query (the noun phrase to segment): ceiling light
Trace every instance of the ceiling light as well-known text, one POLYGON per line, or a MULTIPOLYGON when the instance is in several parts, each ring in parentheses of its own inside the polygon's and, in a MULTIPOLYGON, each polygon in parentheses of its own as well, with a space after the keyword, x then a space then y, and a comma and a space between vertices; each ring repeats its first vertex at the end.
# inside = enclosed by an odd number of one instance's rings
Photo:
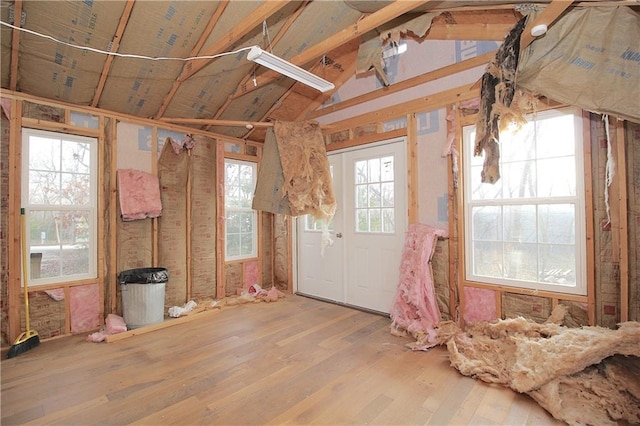
POLYGON ((334 84, 319 77, 287 61, 261 49, 257 46, 252 46, 246 58, 296 80, 304 84, 314 88, 322 92, 326 92, 335 89, 334 84))

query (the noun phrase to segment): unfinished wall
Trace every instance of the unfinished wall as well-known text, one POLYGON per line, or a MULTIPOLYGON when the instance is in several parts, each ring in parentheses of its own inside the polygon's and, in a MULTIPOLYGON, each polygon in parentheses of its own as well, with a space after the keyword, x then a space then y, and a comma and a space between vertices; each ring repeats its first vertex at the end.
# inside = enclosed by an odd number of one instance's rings
POLYGON ((9 180, 9 119, 0 111, 0 279, 0 342, 2 346, 9 344, 8 329, 8 308, 7 304, 8 296, 8 246, 7 242, 8 236, 8 217, 7 215, 9 207, 8 202, 9 180))
POLYGON ((626 122, 626 164, 628 188, 627 190, 628 216, 628 238, 629 280, 629 320, 640 321, 640 124, 636 123, 626 122))

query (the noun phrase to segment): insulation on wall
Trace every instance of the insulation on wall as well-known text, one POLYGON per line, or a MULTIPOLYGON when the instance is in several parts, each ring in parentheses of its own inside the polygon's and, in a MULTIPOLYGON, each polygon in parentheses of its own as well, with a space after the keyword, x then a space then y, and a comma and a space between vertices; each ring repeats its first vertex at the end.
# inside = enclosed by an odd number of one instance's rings
POLYGON ((273 258, 274 254, 273 237, 273 231, 274 215, 270 213, 262 212, 262 281, 263 285, 272 285, 273 281, 273 258))
MULTIPOLYGON (((619 237, 616 229, 612 227, 607 218, 604 189, 605 185, 607 157, 607 141, 604 124, 600 115, 591 114, 590 119, 593 186, 593 202, 595 259, 595 285, 596 323, 613 329, 620 320, 620 271, 619 252, 616 247, 619 237)), ((614 147, 616 134, 615 127, 610 127, 611 142, 614 147)))
POLYGON ((449 239, 442 240, 438 239, 431 259, 433 279, 435 293, 442 320, 452 320, 453 318, 450 308, 450 296, 449 261, 449 239))
POLYGON ((100 286, 97 284, 89 284, 91 285, 76 286, 69 288, 70 329, 72 333, 81 333, 97 329, 99 328, 102 322, 100 304, 100 286))
POLYGON ((502 310, 504 318, 514 318, 520 316, 538 322, 545 322, 551 314, 552 308, 551 299, 538 296, 528 295, 505 292, 502 295, 502 310))
MULTIPOLYGON (((116 247, 112 247, 112 235, 117 235, 117 229, 111 229, 112 219, 111 214, 111 173, 113 161, 112 152, 111 148, 115 142, 115 136, 112 124, 114 119, 108 118, 104 118, 104 145, 108 149, 103 149, 101 153, 103 157, 103 178, 101 182, 101 187, 103 196, 102 201, 104 220, 103 224, 104 246, 104 253, 110 253, 115 252, 117 245, 116 239, 116 247)), ((111 313, 113 287, 116 286, 116 290, 113 294, 117 294, 117 276, 118 272, 111 269, 110 256, 103 256, 104 283, 103 304, 104 304, 103 313, 107 314, 111 313)))
POLYGON ((629 320, 636 321, 640 321, 640 124, 626 122, 626 135, 627 181, 628 187, 627 191, 628 215, 628 246, 629 276, 629 320))
POLYGON ((237 294, 237 289, 242 289, 242 263, 229 263, 225 265, 225 296, 232 296, 237 294))
MULTIPOLYGON (((189 174, 190 158, 185 150, 176 155, 170 144, 165 144, 159 161, 158 168, 161 190, 161 199, 163 207, 163 214, 158 220, 158 266, 169 270, 169 279, 165 287, 165 305, 172 306, 180 306, 186 303, 187 289, 187 257, 186 252, 187 232, 187 179, 189 174)), ((150 232, 146 235, 151 236, 150 232)))
POLYGON ((277 214, 274 218, 274 280, 273 284, 280 290, 286 290, 292 284, 288 282, 289 280, 289 261, 288 238, 290 238, 289 231, 289 222, 291 219, 286 216, 277 214))
MULTIPOLYGON (((60 336, 66 334, 66 316, 65 299, 57 296, 63 293, 62 289, 55 293, 48 291, 47 292, 38 290, 33 291, 29 290, 30 328, 37 331, 40 339, 45 339, 60 336)), ((24 316, 23 309, 21 309, 21 330, 25 330, 24 316)), ((23 307, 24 305, 24 297, 21 295, 20 300, 23 307)))
POLYGON ((216 188, 215 182, 216 176, 215 167, 210 166, 216 163, 216 140, 200 136, 194 136, 196 146, 191 150, 191 216, 190 220, 191 230, 191 298, 208 297, 215 297, 216 289, 216 188))
POLYGON ((463 287, 464 299, 463 319, 466 324, 478 321, 492 321, 498 319, 497 303, 496 296, 496 291, 491 289, 479 288, 465 286, 463 287))

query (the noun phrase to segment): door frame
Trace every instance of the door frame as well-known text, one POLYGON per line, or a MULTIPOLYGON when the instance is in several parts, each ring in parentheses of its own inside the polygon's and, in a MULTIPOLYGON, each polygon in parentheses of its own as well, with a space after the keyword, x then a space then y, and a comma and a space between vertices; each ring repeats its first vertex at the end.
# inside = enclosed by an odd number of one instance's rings
MULTIPOLYGON (((410 136, 406 134, 399 136, 395 136, 387 139, 383 139, 368 143, 355 145, 326 152, 328 156, 341 154, 348 152, 367 149, 394 143, 403 142, 405 151, 405 173, 407 173, 406 188, 406 208, 407 227, 411 222, 411 216, 410 212, 411 208, 411 181, 410 177, 412 168, 410 163, 412 150, 410 136)), ((295 217, 291 227, 293 240, 292 249, 292 273, 293 277, 292 290, 293 294, 298 294, 298 279, 299 281, 298 266, 299 241, 298 230, 299 222, 304 216, 295 217)), ((342 269, 343 280, 346 280, 346 271, 344 267, 342 269)), ((359 309, 368 310, 368 309, 356 306, 352 306, 359 309)), ((327 300, 332 303, 338 303, 336 302, 327 300)), ((347 307, 352 305, 345 304, 347 307)), ((344 259, 345 253, 342 254, 344 259)))

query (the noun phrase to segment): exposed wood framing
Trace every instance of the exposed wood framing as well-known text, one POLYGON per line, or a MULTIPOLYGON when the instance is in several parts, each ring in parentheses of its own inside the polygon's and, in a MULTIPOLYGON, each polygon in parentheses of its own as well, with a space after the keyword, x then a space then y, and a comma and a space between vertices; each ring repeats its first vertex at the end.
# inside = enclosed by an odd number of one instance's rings
MULTIPOLYGON (((105 198, 103 189, 105 184, 104 179, 106 168, 104 155, 98 155, 98 190, 100 195, 98 197, 98 236, 97 259, 97 275, 99 291, 99 307, 100 319, 104 318, 105 294, 105 284, 104 286, 106 272, 105 269, 105 234, 104 230, 105 218, 105 198)), ((105 117, 101 116, 99 120, 100 135, 98 139, 98 147, 106 147, 105 117)))
MULTIPOLYGON (((108 51, 111 52, 117 52, 119 47, 120 40, 125 30, 133 8, 135 0, 127 0, 117 28, 108 51)), ((100 78, 93 97, 91 104, 92 107, 96 107, 98 104, 106 83, 107 78, 111 69, 112 64, 115 57, 114 55, 107 55, 100 78)))
POLYGON ((21 301, 20 297, 21 291, 21 255, 20 224, 21 162, 21 131, 22 101, 13 99, 11 105, 9 156, 9 168, 8 185, 10 189, 8 193, 8 209, 7 238, 8 262, 7 266, 8 284, 8 326, 9 338, 12 343, 21 332, 21 318, 20 313, 21 301))
POLYGON ((225 243, 224 239, 225 221, 224 174, 224 142, 220 140, 216 140, 216 242, 216 300, 225 297, 225 243))
MULTIPOLYGON (((228 4, 230 0, 222 0, 219 4, 204 30, 189 55, 189 57, 194 57, 198 55, 202 47, 210 35, 228 4)), ((163 116, 169 104, 177 92, 180 86, 184 80, 182 80, 178 77, 164 100, 155 117, 157 119, 163 116)), ((190 66, 190 63, 185 63, 179 76, 186 72, 188 67, 190 66)))
POLYGON ((495 50, 463 61, 446 66, 394 84, 390 86, 381 88, 330 106, 320 109, 308 114, 308 118, 315 118, 358 105, 395 93, 448 76, 488 63, 495 57, 495 50))
MULTIPOLYGON (((374 13, 364 17, 356 23, 342 30, 320 42, 306 49, 301 53, 289 59, 289 62, 302 67, 310 62, 315 60, 330 51, 356 38, 401 15, 414 9, 423 4, 427 3, 432 0, 420 0, 418 1, 396 1, 374 13)), ((246 91, 232 95, 235 98, 244 95, 262 86, 280 76, 273 71, 268 71, 260 76, 256 76, 256 86, 252 87, 248 86, 246 91)))
MULTIPOLYGON (((117 219, 118 215, 117 204, 117 145, 112 139, 111 145, 110 191, 109 193, 110 201, 110 212, 109 216, 110 220, 109 226, 110 234, 109 236, 110 240, 109 264, 110 272, 110 300, 109 313, 117 313, 117 257, 116 253, 117 241, 117 219)), ((110 124, 111 126, 111 133, 112 138, 117 140, 117 120, 113 119, 110 124)))
MULTIPOLYGON (((244 17, 242 21, 204 51, 200 52, 200 56, 208 56, 218 54, 223 52, 268 18, 277 12, 288 4, 290 0, 270 0, 265 2, 249 15, 244 17)), ((187 63, 183 71, 176 81, 180 82, 184 81, 192 76, 208 65, 213 60, 200 60, 187 63)))
POLYGON ((339 142, 331 143, 326 146, 326 151, 330 152, 353 147, 365 145, 382 140, 391 139, 399 137, 407 136, 407 128, 402 128, 386 132, 372 134, 339 142))
POLYGON ((555 21, 573 2, 569 0, 553 0, 533 21, 528 23, 523 31, 520 42, 520 50, 524 49, 534 41, 535 37, 531 35, 531 29, 537 25, 544 24, 550 27, 555 21))
POLYGON ((511 23, 494 23, 492 24, 436 24, 432 25, 426 37, 429 40, 475 40, 502 41, 515 24, 511 23))
MULTIPOLYGON (((12 48, 11 54, 10 79, 9 88, 12 90, 17 90, 18 67, 20 42, 20 30, 16 29, 13 29, 12 34, 12 40, 11 44, 12 48)), ((14 9, 14 26, 18 27, 22 27, 22 0, 15 0, 13 5, 14 9)))
MULTIPOLYGON (((159 242, 158 223, 158 219, 153 217, 151 221, 152 227, 152 233, 151 237, 152 241, 152 264, 154 267, 158 266, 159 260, 159 251, 158 247, 159 242)), ((152 127, 151 145, 151 156, 152 174, 156 176, 158 175, 158 130, 156 126, 152 127)))
POLYGON ((215 126, 248 127, 246 128, 263 127, 273 127, 273 123, 256 121, 221 120, 213 119, 205 119, 183 118, 173 118, 163 117, 158 120, 162 122, 172 123, 193 124, 215 126))
MULTIPOLYGON (((586 112, 582 112, 584 141, 583 145, 584 157, 584 180, 585 202, 586 236, 586 265, 595 265, 595 236, 593 207, 593 189, 591 168, 592 166, 592 153, 590 123, 590 115, 586 112)), ((589 325, 596 325, 595 286, 595 268, 587 266, 586 276, 587 282, 587 312, 589 325)))
MULTIPOLYGON (((457 214, 455 193, 456 195, 457 186, 454 180, 454 169, 459 170, 461 165, 453 163, 459 162, 458 157, 449 154, 447 163, 448 179, 448 230, 449 238, 448 242, 449 260, 449 307, 451 319, 457 322, 457 310, 459 303, 456 294, 459 294, 458 279, 461 268, 456 261, 457 257, 457 244, 458 240, 455 227, 457 214)), ((459 107, 459 103, 447 107, 447 116, 453 109, 455 113, 455 122, 447 121, 447 133, 453 131, 456 135, 456 146, 460 145, 458 141, 461 134, 457 129, 461 129, 459 107)))
POLYGON ((191 243, 192 235, 191 231, 192 225, 192 211, 191 207, 192 199, 192 151, 187 149, 188 161, 186 188, 186 262, 186 299, 187 301, 191 300, 191 295, 193 286, 192 277, 192 267, 193 263, 192 254, 192 241, 191 243))
POLYGON ((619 207, 618 230, 619 234, 620 254, 619 260, 620 282, 620 321, 624 322, 629 320, 629 282, 628 229, 627 176, 625 142, 624 121, 616 120, 616 163, 617 171, 616 175, 618 190, 618 199, 616 200, 619 207))
POLYGON ((407 162, 408 202, 408 224, 418 223, 419 206, 418 199, 418 148, 417 141, 418 137, 417 132, 417 122, 415 113, 411 113, 407 115, 407 162))

